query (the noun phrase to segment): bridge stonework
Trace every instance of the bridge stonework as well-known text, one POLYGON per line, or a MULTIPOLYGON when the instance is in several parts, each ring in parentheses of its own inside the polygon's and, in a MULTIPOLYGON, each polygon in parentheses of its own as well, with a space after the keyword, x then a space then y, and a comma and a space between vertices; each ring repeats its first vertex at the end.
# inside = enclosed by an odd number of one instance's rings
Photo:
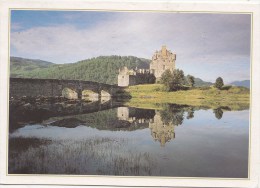
POLYGON ((25 96, 35 97, 40 96, 51 97, 62 96, 62 93, 63 89, 68 88, 73 90, 78 93, 78 98, 81 99, 82 97, 82 91, 86 90, 90 90, 94 92, 99 94, 99 96, 102 96, 102 91, 109 93, 112 97, 116 95, 118 91, 123 91, 124 88, 119 86, 100 83, 90 81, 72 80, 47 79, 42 79, 20 78, 10 78, 10 82, 9 93, 10 97, 17 98, 19 98, 25 96))

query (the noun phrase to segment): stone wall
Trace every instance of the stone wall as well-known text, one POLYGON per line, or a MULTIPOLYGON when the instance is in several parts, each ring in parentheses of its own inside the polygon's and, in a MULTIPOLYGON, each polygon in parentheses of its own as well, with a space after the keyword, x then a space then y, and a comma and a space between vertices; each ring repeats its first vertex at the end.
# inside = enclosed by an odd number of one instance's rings
POLYGON ((126 75, 119 74, 118 77, 118 86, 124 87, 134 85, 136 85, 136 80, 135 75, 130 75, 124 74, 126 75))
POLYGON ((135 85, 140 84, 151 84, 155 83, 155 79, 156 79, 154 75, 154 74, 147 73, 141 74, 143 73, 137 73, 135 77, 135 85))
POLYGON ((10 97, 14 97, 15 98, 25 96, 30 96, 34 97, 39 96, 44 96, 48 97, 55 96, 61 96, 62 90, 63 89, 61 85, 58 81, 49 80, 37 79, 32 79, 14 78, 10 78, 10 84, 9 91, 10 97))

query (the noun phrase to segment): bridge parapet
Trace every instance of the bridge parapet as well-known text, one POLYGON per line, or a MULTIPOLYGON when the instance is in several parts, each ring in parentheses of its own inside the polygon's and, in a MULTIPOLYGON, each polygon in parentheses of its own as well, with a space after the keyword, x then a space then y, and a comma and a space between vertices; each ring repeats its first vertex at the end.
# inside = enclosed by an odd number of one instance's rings
POLYGON ((86 90, 90 90, 94 92, 99 94, 101 97, 102 91, 106 91, 104 93, 109 93, 112 97, 115 96, 118 91, 122 91, 124 88, 116 85, 112 85, 95 82, 90 81, 74 80, 47 79, 43 79, 21 78, 10 78, 10 86, 9 91, 10 97, 19 98, 25 96, 37 97, 38 96, 44 96, 49 97, 62 96, 62 90, 66 88, 72 89, 73 90, 78 93, 78 98, 81 99, 82 95, 82 91, 86 90))

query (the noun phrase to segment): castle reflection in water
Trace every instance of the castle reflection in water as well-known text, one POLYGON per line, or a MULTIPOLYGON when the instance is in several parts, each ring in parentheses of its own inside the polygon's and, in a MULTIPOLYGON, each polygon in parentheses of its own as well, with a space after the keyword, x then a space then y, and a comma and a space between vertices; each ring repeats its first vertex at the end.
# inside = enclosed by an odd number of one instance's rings
POLYGON ((151 131, 151 135, 155 141, 159 141, 161 145, 161 146, 165 147, 166 142, 169 142, 175 138, 175 134, 174 130, 175 126, 172 121, 166 122, 164 121, 162 116, 161 115, 160 111, 156 110, 139 109, 126 107, 119 107, 117 110, 117 116, 119 120, 126 121, 130 122, 132 126, 136 126, 149 127, 151 131))

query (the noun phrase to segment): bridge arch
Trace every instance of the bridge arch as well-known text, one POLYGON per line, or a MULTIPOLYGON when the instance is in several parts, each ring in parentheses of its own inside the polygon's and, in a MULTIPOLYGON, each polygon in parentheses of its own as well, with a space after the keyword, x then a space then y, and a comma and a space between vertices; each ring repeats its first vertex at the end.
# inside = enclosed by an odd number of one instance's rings
POLYGON ((94 92, 93 90, 85 89, 83 90, 82 91, 82 99, 87 100, 94 101, 98 101, 99 99, 99 93, 94 92))
POLYGON ((78 95, 77 91, 74 90, 67 87, 64 87, 62 90, 62 97, 69 99, 78 99, 78 95))

